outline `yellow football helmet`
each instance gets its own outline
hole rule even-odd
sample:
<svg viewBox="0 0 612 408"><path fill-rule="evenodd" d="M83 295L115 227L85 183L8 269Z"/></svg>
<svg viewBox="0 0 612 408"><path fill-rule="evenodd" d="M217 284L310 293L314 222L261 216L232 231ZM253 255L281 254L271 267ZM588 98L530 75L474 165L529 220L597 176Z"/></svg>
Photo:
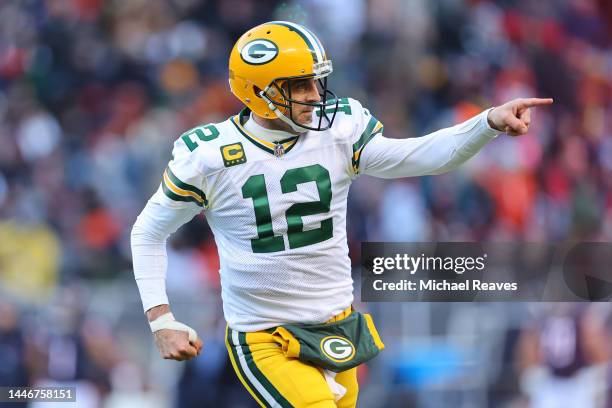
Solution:
<svg viewBox="0 0 612 408"><path fill-rule="evenodd" d="M303 26L291 22L281 21L273 21L254 27L241 36L231 51L229 62L229 82L232 93L246 105L254 113L264 118L271 119L279 118L298 132L309 130L319 131L328 129L333 123L338 105L338 99L335 94L327 89L327 76L333 72L332 61L328 59L320 42L314 34ZM315 103L295 101L291 97L291 80L310 78L316 79L321 101ZM318 122L317 126L310 126L298 123L293 119L292 104L313 106Z"/></svg>

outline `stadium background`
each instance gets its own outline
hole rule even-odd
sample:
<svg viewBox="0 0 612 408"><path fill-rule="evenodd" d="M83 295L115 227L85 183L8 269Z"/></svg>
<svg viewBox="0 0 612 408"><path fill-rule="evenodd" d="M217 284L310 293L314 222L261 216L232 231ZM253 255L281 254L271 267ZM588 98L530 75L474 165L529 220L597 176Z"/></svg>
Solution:
<svg viewBox="0 0 612 408"><path fill-rule="evenodd" d="M219 121L241 109L227 86L227 58L233 42L248 28L270 19L286 19L305 24L318 34L335 64L330 86L338 95L359 98L384 124L387 137L415 137L465 119L482 109L519 96L554 97L556 105L536 111L529 137L498 139L460 170L443 176L387 181L364 177L354 184L349 201L348 232L353 264L358 266L360 241L394 241L461 240L558 242L572 240L612 240L612 3L605 0L477 1L445 0L260 1L136 0L9 0L0 2L0 385L78 384L78 407L254 406L230 370L224 347L216 249L205 220L199 217L174 235L169 246L168 289L175 315L196 328L205 340L204 354L185 364L160 359L145 321L130 265L129 233L136 216L158 185L175 137L196 124ZM595 392L604 407L611 345L611 304L578 305L507 303L485 304L357 304L374 313L388 350L361 371L361 407L445 407L526 406L530 394L532 406L546 406L548 388L537 370L525 371L537 348L525 338L556 340L561 351L574 342L571 327L541 336L546 319L574 315L582 334L570 353L576 366L561 383L557 396Z"/></svg>

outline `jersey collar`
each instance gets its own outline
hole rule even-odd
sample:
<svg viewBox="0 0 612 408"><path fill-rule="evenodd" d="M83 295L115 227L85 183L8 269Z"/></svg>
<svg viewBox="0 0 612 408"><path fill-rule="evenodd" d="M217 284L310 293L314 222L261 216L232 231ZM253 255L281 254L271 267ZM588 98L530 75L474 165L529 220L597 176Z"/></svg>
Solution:
<svg viewBox="0 0 612 408"><path fill-rule="evenodd" d="M230 119L232 123L242 135L255 145L265 151L271 154L275 154L275 148L279 143L283 147L285 154L293 148L297 142L299 135L293 136L274 143L268 141L257 137L244 128L243 124L249 119L250 113L250 109L246 108L241 111L241 112Z"/></svg>

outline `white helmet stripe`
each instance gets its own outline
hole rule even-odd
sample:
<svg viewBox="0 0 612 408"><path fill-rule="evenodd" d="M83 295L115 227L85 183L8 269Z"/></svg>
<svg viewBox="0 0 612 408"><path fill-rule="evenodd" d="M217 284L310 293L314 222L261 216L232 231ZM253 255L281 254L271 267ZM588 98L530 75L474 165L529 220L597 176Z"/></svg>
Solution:
<svg viewBox="0 0 612 408"><path fill-rule="evenodd" d="M307 39L311 44L314 49L316 57L315 63L323 62L324 58L324 54L320 43L316 37L310 32L303 27L297 24L291 22L285 21L273 21L268 24L278 24L288 26L292 28L296 31L303 37Z"/></svg>
<svg viewBox="0 0 612 408"><path fill-rule="evenodd" d="M316 44L319 48L324 59L328 58L326 56L325 50L322 44L316 35L309 29L305 27L301 27L309 33L311 34L311 36L315 39L316 43Z"/></svg>

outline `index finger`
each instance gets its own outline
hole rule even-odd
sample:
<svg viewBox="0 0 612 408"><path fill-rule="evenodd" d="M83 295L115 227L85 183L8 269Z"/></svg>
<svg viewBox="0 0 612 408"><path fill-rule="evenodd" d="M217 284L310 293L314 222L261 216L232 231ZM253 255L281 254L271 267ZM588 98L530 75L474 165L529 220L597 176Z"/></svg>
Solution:
<svg viewBox="0 0 612 408"><path fill-rule="evenodd" d="M551 98L524 98L526 99L521 99L519 103L520 103L521 107L525 107L527 108L531 107L549 105L553 103L553 99Z"/></svg>

